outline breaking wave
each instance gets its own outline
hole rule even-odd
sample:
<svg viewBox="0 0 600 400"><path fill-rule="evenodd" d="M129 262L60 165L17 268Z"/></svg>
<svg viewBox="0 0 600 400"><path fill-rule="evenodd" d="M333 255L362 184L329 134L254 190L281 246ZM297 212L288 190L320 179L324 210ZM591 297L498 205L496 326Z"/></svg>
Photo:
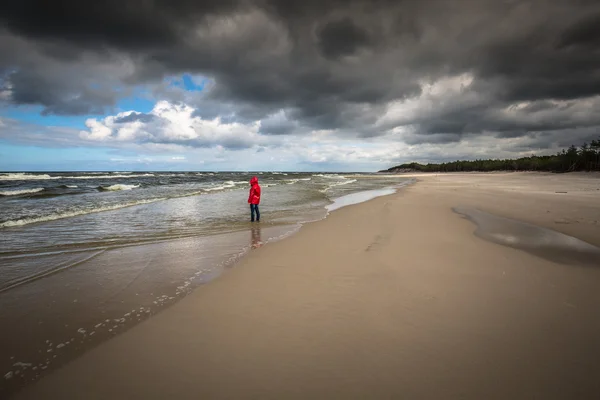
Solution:
<svg viewBox="0 0 600 400"><path fill-rule="evenodd" d="M28 194L37 193L42 191L46 189L43 188L34 188L30 189L16 190L0 191L0 196L14 196Z"/></svg>
<svg viewBox="0 0 600 400"><path fill-rule="evenodd" d="M142 200L102 207L87 209L77 210L61 213L52 214L39 217L21 218L23 219L5 221L0 223L0 228L4 228L21 226L33 223L44 222L83 215L107 211L117 210L118 209L161 201L167 198L158 198L154 199Z"/></svg>
<svg viewBox="0 0 600 400"><path fill-rule="evenodd" d="M209 192L223 190L235 187L236 186L236 182L232 181L227 181L220 185L203 189L204 191Z"/></svg>
<svg viewBox="0 0 600 400"><path fill-rule="evenodd" d="M69 176L59 177L62 179L71 179L75 180L80 179L110 179L123 178L146 177L153 177L156 175L148 173L150 174L135 174L117 175L119 174L113 175L104 175L82 176Z"/></svg>
<svg viewBox="0 0 600 400"><path fill-rule="evenodd" d="M74 180L97 179L113 179L122 178L145 177L154 177L155 175L150 173L142 174L135 174L125 173L106 175L99 175L95 173L88 173L87 175L75 176L51 176L47 174L12 173L2 173L0 176L0 181L27 180L47 180L70 179Z"/></svg>
<svg viewBox="0 0 600 400"><path fill-rule="evenodd" d="M139 184L137 185L115 184L115 185L107 186L100 186L99 185L98 190L105 191L112 191L129 190L141 187L140 186Z"/></svg>
<svg viewBox="0 0 600 400"><path fill-rule="evenodd" d="M324 193L335 187L349 184L353 183L357 181L356 179L350 179L344 178L347 179L343 181L339 181L331 184L326 188L320 191L323 193Z"/></svg>
<svg viewBox="0 0 600 400"><path fill-rule="evenodd" d="M2 173L0 176L0 181L15 180L41 180L56 179L60 179L60 177L53 177L49 175L45 174L37 174L17 173Z"/></svg>

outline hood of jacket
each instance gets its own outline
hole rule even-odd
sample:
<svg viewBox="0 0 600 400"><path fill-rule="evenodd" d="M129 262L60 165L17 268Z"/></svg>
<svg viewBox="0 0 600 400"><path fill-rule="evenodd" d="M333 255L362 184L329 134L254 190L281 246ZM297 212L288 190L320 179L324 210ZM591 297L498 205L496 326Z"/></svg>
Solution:
<svg viewBox="0 0 600 400"><path fill-rule="evenodd" d="M251 178L250 183L252 185L258 184L258 178L255 176Z"/></svg>

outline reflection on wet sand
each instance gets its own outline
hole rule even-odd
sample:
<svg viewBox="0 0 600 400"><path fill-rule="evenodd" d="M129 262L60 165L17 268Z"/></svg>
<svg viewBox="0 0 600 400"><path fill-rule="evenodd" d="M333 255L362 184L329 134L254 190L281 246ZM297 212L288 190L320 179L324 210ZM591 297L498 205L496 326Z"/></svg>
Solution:
<svg viewBox="0 0 600 400"><path fill-rule="evenodd" d="M261 239L261 229L260 224L256 223L258 224L253 224L251 230L251 248L254 249L261 247L263 243Z"/></svg>
<svg viewBox="0 0 600 400"><path fill-rule="evenodd" d="M549 229L523 222L490 214L474 208L457 207L452 210L478 225L474 235L486 240L503 245L523 250L540 257L559 263L575 265L600 266L600 248L574 237Z"/></svg>

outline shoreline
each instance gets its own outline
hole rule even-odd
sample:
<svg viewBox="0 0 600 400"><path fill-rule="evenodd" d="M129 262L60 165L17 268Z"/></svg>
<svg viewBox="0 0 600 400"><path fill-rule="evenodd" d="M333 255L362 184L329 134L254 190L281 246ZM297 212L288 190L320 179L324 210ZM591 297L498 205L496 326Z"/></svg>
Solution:
<svg viewBox="0 0 600 400"><path fill-rule="evenodd" d="M466 206L548 227L599 246L598 192L581 190L585 185L574 185L567 196L550 195L555 183L526 182L526 173L518 178L530 187L513 190L515 183L503 176L494 182L484 176L475 180L470 173L465 182L458 177L426 178L393 194L337 210L323 220L307 225L291 237L249 253L231 271L199 289L165 311L101 345L19 393L16 398L56 397L71 398L162 398L176 395L185 398L277 397L296 398L321 395L355 398L368 393L377 398L394 394L406 397L523 398L545 394L547 398L562 398L567 395L600 393L600 386L591 379L594 349L600 350L599 328L593 305L600 301L597 269L573 267L543 259L526 252L489 242L473 235L475 225L452 212L451 207ZM538 337L549 323L554 330Z"/></svg>

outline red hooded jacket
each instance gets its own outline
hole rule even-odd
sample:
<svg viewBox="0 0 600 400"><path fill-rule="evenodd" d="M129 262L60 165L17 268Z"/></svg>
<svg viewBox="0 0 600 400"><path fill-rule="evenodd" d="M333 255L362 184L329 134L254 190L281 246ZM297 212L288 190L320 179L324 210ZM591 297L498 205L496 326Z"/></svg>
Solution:
<svg viewBox="0 0 600 400"><path fill-rule="evenodd" d="M248 203L251 204L256 204L256 205L260 204L261 188L259 184L258 183L258 179L256 176L252 177L250 181L251 187L249 193Z"/></svg>

